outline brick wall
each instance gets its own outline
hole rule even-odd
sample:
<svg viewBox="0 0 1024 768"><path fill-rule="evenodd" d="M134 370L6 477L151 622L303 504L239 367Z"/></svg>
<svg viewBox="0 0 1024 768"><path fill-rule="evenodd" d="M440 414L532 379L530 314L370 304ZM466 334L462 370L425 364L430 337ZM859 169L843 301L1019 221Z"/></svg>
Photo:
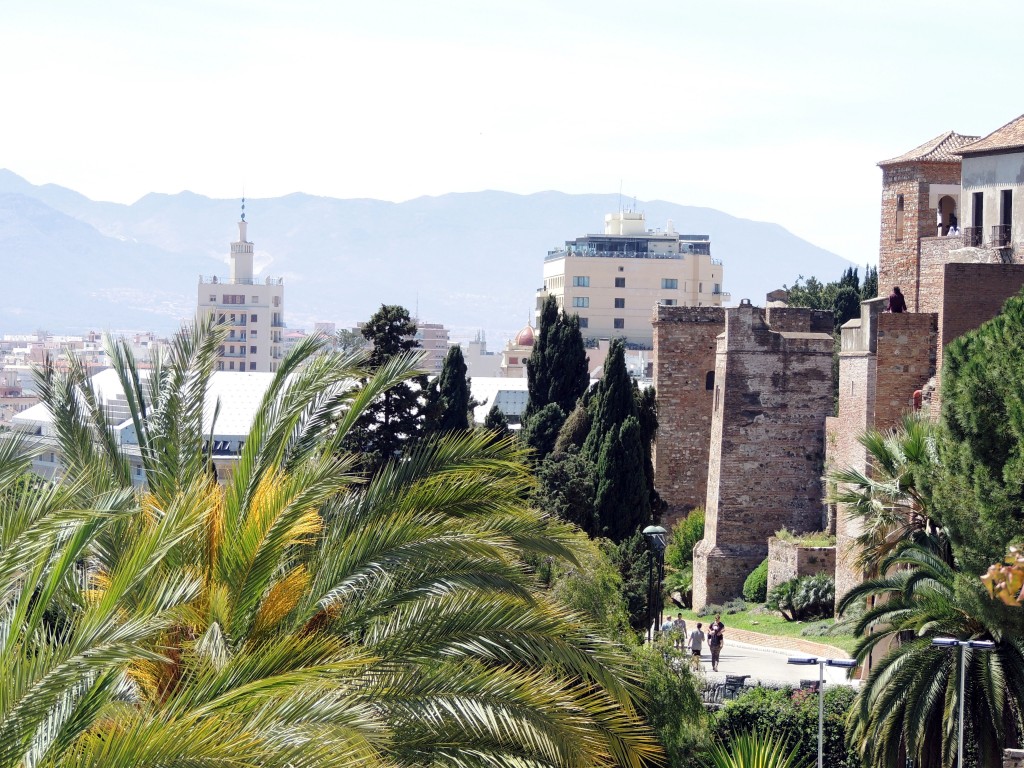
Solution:
<svg viewBox="0 0 1024 768"><path fill-rule="evenodd" d="M836 563L836 547L810 547L802 546L795 542L772 537L768 542L768 591L777 585L795 578L823 573L834 574Z"/></svg>
<svg viewBox="0 0 1024 768"><path fill-rule="evenodd" d="M746 302L726 311L726 332L718 342L708 478L705 537L697 547L694 570L694 607L721 602L741 594L744 577L767 555L767 539L782 527L801 531L820 530L822 517L821 477L824 460L824 419L832 412L831 371L833 340L830 333L778 332L769 326L762 310ZM815 317L807 309L803 327L810 327ZM796 321L796 315L787 314L787 323Z"/></svg>
<svg viewBox="0 0 1024 768"><path fill-rule="evenodd" d="M915 391L921 389L934 374L938 316L932 313L904 313L900 314L880 314L877 319L875 373L876 377L873 424L876 429L885 430L898 425L906 412L912 409L912 398Z"/></svg>
<svg viewBox="0 0 1024 768"><path fill-rule="evenodd" d="M827 471L840 468L853 468L862 472L866 471L866 451L857 439L870 425L874 410L876 356L867 350L845 352L840 355L840 386L838 416L827 421ZM862 572L855 563L857 553L852 543L861 531L859 521L849 518L843 505L838 505L834 512L835 532L837 538L836 591L837 600L862 581Z"/></svg>
<svg viewBox="0 0 1024 768"><path fill-rule="evenodd" d="M654 453L655 486L668 507L665 523L670 523L691 508L705 505L714 381L708 381L708 374L715 371L716 338L725 329L725 310L718 307L657 306L652 322L654 329L654 372L659 424Z"/></svg>
<svg viewBox="0 0 1024 768"><path fill-rule="evenodd" d="M938 334L941 345L937 357L937 370L941 376L942 351L953 340L997 315L1007 299L1019 293L1024 283L1024 264L951 263L945 265L942 289L942 310L939 320Z"/></svg>
<svg viewBox="0 0 1024 768"><path fill-rule="evenodd" d="M936 232L937 210L929 207L929 185L934 184L960 184L960 162L946 163L904 163L884 167L881 210L879 272L879 292L886 296L894 285L900 285L910 311L919 311L919 238L935 236ZM897 241L897 197L902 194L904 201L904 222L902 238Z"/></svg>

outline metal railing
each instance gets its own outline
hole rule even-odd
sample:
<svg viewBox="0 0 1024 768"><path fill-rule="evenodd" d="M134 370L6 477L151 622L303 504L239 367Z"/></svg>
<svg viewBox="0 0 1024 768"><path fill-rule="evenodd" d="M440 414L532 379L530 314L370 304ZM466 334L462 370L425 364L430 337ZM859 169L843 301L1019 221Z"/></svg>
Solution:
<svg viewBox="0 0 1024 768"><path fill-rule="evenodd" d="M991 243L993 247L1006 247L1010 245L1011 229L1010 225L999 224L991 226Z"/></svg>
<svg viewBox="0 0 1024 768"><path fill-rule="evenodd" d="M962 231L965 247L981 247L983 238L982 227L963 227Z"/></svg>
<svg viewBox="0 0 1024 768"><path fill-rule="evenodd" d="M224 278L217 276L209 276L199 275L200 284L248 285L256 285L283 286L283 277L251 278Z"/></svg>

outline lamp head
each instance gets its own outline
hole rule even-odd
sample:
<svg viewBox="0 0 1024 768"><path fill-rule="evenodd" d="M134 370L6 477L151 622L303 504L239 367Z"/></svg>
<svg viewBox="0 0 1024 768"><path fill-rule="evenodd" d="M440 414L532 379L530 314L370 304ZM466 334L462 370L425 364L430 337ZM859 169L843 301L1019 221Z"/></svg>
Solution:
<svg viewBox="0 0 1024 768"><path fill-rule="evenodd" d="M791 657L787 659L787 663L793 665L815 665L819 663L816 657Z"/></svg>
<svg viewBox="0 0 1024 768"><path fill-rule="evenodd" d="M827 666L850 669L855 668L857 664L856 660L850 659L829 659L825 661Z"/></svg>

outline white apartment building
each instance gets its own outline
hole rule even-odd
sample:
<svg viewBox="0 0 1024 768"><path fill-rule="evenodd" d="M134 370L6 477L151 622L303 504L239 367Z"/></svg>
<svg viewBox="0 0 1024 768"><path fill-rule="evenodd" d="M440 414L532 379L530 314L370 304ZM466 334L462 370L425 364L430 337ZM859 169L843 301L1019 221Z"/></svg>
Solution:
<svg viewBox="0 0 1024 768"><path fill-rule="evenodd" d="M254 244L248 241L243 201L241 219L238 224L239 240L230 245L230 273L227 278L200 276L198 288L198 310L200 315L213 315L220 324L226 327L228 335L223 346L218 349L216 367L217 371L276 372L284 353L282 335L284 329L283 312L283 278L255 278L253 268Z"/></svg>
<svg viewBox="0 0 1024 768"><path fill-rule="evenodd" d="M583 338L594 339L622 337L631 345L650 349L653 344L652 314L655 304L691 306L720 306L730 295L722 290L723 270L722 262L711 257L710 236L678 234L670 223L664 232L647 230L643 212L620 212L605 216L604 234L590 234L566 242L565 247L550 251L545 259L543 274L544 284L537 294L538 323L540 310L547 296L553 294L566 313L579 315Z"/></svg>

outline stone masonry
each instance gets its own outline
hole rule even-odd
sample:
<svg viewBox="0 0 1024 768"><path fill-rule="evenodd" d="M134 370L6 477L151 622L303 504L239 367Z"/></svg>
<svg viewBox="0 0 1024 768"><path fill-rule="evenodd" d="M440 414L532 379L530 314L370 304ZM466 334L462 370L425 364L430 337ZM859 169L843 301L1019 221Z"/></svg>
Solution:
<svg viewBox="0 0 1024 768"><path fill-rule="evenodd" d="M773 536L768 542L768 563L767 588L769 592L777 585L795 578L823 573L833 574L836 563L836 550L835 546L821 547L802 546L797 541L787 541Z"/></svg>
<svg viewBox="0 0 1024 768"><path fill-rule="evenodd" d="M704 506L706 495L717 338L725 329L725 310L719 307L690 307L657 305L653 319L654 333L654 372L659 424L654 452L655 486L667 506L665 524L696 507Z"/></svg>
<svg viewBox="0 0 1024 768"><path fill-rule="evenodd" d="M726 330L718 340L715 370L705 536L695 549L693 606L699 610L709 603L719 603L740 595L745 578L767 555L768 539L783 527L796 532L820 530L822 513L821 479L824 457L824 419L832 410L831 368L833 347L831 313L804 309L762 310L744 299L737 308L726 309ZM785 331L772 326L777 322Z"/></svg>
<svg viewBox="0 0 1024 768"><path fill-rule="evenodd" d="M854 469L866 475L870 472L866 451L857 438L869 429L887 430L898 425L904 413L912 409L914 393L923 387L934 373L937 332L937 315L933 313L883 314L884 298L862 302L860 318L849 321L843 327L839 367L840 373L838 416L826 420L826 469ZM863 574L856 564L856 552L853 542L860 532L858 521L848 517L846 510L841 507L834 512L834 526L837 539L836 594L838 599L862 580Z"/></svg>

